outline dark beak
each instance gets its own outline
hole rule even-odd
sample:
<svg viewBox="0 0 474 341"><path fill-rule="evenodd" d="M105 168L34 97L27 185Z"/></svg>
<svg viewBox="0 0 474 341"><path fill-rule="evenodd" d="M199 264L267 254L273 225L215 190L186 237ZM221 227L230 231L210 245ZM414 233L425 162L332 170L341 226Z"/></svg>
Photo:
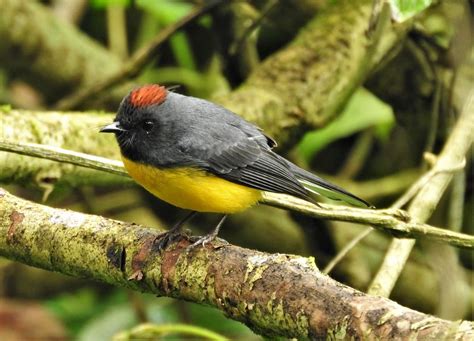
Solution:
<svg viewBox="0 0 474 341"><path fill-rule="evenodd" d="M100 131L102 133L115 133L125 131L127 131L121 127L119 122L114 122L101 128Z"/></svg>

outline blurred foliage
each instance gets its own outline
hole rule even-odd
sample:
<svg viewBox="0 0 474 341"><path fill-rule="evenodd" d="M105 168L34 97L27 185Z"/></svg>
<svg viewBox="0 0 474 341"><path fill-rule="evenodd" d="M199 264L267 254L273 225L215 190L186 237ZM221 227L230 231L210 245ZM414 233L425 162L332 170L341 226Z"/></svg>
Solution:
<svg viewBox="0 0 474 341"><path fill-rule="evenodd" d="M431 5L432 0L391 0L389 1L391 8L392 14L392 18L397 21L400 22L407 20L420 13Z"/></svg>
<svg viewBox="0 0 474 341"><path fill-rule="evenodd" d="M176 338L176 334L183 336L185 338L196 338L214 341L225 341L230 339L221 335L200 327L182 324L173 324L157 325L148 323L146 324L142 324L129 331L120 333L113 337L113 341L122 341L140 339L151 339L161 337L167 340L164 336L172 334L171 339Z"/></svg>
<svg viewBox="0 0 474 341"><path fill-rule="evenodd" d="M164 0L148 1L150 0L137 0L136 5L153 16L157 21L159 27L170 25L183 17L190 12L193 6L189 3L180 1ZM176 59L177 64L181 67L192 70L196 69L193 54L185 32L178 32L170 38L170 44Z"/></svg>
<svg viewBox="0 0 474 341"><path fill-rule="evenodd" d="M181 31L175 33L168 41L174 61L174 65L157 68L149 68L141 74L140 79L143 83L154 82L173 85L180 84L185 86L189 94L199 97L208 98L214 95L218 92L226 92L229 87L221 72L220 61L216 58L211 58L210 62L203 68L199 68L193 52L193 47L185 31ZM189 13L193 7L191 3L183 1L167 0L159 0L155 1L143 0L137 0L135 3L138 8L144 11L143 21L141 21L139 33L137 39L139 45L144 44L148 40L162 28L174 23ZM209 29L212 24L211 16L204 16L196 22L205 29Z"/></svg>
<svg viewBox="0 0 474 341"><path fill-rule="evenodd" d="M105 8L109 6L128 6L131 4L131 0L89 0L91 6L95 9L101 9Z"/></svg>
<svg viewBox="0 0 474 341"><path fill-rule="evenodd" d="M120 332L133 327L140 323L139 314L144 313L149 322L157 325L181 323L185 322L194 326L198 326L235 339L256 340L260 339L243 324L226 318L223 313L215 309L192 303L183 302L168 298L154 298L152 295L128 292L124 289L115 288L106 292L99 292L89 288L84 288L75 292L59 295L44 302L45 306L63 322L74 339L82 341L109 340L115 335ZM138 305L143 305L143 312L137 313L135 301L139 301Z"/></svg>
<svg viewBox="0 0 474 341"><path fill-rule="evenodd" d="M306 134L299 144L298 149L304 159L308 162L322 149L332 142L370 128L373 128L374 133L377 138L382 141L386 141L395 122L392 108L364 88L360 88L351 98L342 114L325 127Z"/></svg>
<svg viewBox="0 0 474 341"><path fill-rule="evenodd" d="M373 76L385 82L376 89L358 88L340 116L324 128L307 133L299 142L295 159L301 158L308 163L323 154L324 163L337 164L352 146L348 144L369 130L375 138L374 149L379 155L379 162L370 161L386 174L399 172L397 154L409 159L406 155L413 150L413 143L402 134L408 128L400 124L401 111L396 106L409 98L410 103L407 115L428 122L432 101L429 93L414 104L405 93L421 87L408 82L421 74L420 68L429 69L433 65L413 67L411 60L408 78L397 64L395 77L382 67ZM204 328L233 339L248 340L262 339L242 324L226 318L223 313L215 309L167 298L157 298L114 288L98 289L92 286L70 292L66 286L63 293L50 298L38 298L66 327L71 338L79 340L106 340L141 323L144 314L148 322L159 325L184 323ZM230 91L231 86L238 86L235 74L239 66L226 59L227 53L222 48L236 42L218 41L217 30L232 30L228 27L217 27L215 16L221 14L217 11L203 17L171 37L146 69L135 81L139 83L160 83L184 86L179 91L195 96L207 98ZM164 28L189 14L196 2L179 0L90 0L79 27L94 39L101 41L105 40L106 12L110 6L122 6L126 12L127 22L126 38L132 51L144 46ZM108 189L100 191L68 189L47 203L135 222L147 221L147 225L162 226L161 217L153 220L151 211L144 202L150 199L129 188L112 191ZM323 223L307 220L301 225L310 226L306 236L308 243L325 245L325 250L316 250L318 263L333 256L338 239L346 243L356 232L348 233L343 230L332 229L337 236L331 239ZM357 283L365 287L364 262L378 263L386 243L377 240L371 244L359 246L363 262L352 259L342 267L348 269L342 277L351 284ZM423 18L422 32L444 48L448 48L456 30L455 26L439 13ZM399 22L411 19L431 5L432 0L389 0L393 18ZM0 69L0 101L18 103L23 107L41 108L41 102L26 102L24 93L17 94L9 85L10 75ZM275 237L263 229L258 234L266 235L272 245L268 249L285 248L278 244L285 236ZM467 207L473 208L472 170L468 173ZM267 30L274 29L277 36L279 23L266 17L261 19ZM472 268L473 253L462 249L461 254L465 264ZM267 1L248 1L248 6L257 13ZM249 226L272 225L266 220L258 220L254 213L249 214L254 218ZM472 215L466 214L464 218L468 233L473 233ZM235 227L243 241L257 235L252 231L247 235ZM435 294L426 293L430 308L436 304ZM410 279L405 282L406 292L414 290L409 285L421 281ZM280 221L279 216L263 212L268 217ZM419 271L419 266L416 262L408 266ZM255 27L251 35L259 35L259 27ZM396 143L406 139L407 148ZM176 335L170 335L159 339L176 339ZM366 276L369 280L374 274L366 270ZM299 248L302 253L310 252L306 248ZM326 0L334 5L339 0ZM377 252L377 261L370 255ZM24 189L21 196L29 197ZM242 215L242 219L248 219L250 215ZM294 3L306 4L309 0ZM271 233L279 233L275 227ZM295 23L295 32L300 25ZM432 280L429 285L437 286ZM244 223L240 220L236 227Z"/></svg>

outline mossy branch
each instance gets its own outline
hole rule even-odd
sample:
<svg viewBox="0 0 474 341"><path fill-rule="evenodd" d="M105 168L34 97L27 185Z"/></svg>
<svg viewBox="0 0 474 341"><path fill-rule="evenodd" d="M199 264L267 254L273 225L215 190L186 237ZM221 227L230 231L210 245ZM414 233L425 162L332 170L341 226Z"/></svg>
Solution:
<svg viewBox="0 0 474 341"><path fill-rule="evenodd" d="M425 224L411 222L409 216L405 211L390 209L383 210L363 209L341 206L322 204L318 207L308 202L286 195L266 192L262 203L272 206L291 210L318 218L352 222L371 225L382 231L390 233L399 237L426 238L437 241L448 243L454 246L468 248L474 248L474 236L464 234L445 229L438 228ZM0 140L0 150L6 151L62 162L71 163L78 166L87 167L129 177L120 161L113 160L62 149L57 147L45 146L36 144L14 143Z"/></svg>
<svg viewBox="0 0 474 341"><path fill-rule="evenodd" d="M117 148L111 136L104 136L98 133L99 128L113 120L113 115L99 112L82 113L78 112L71 113L48 111L44 112L20 110L10 110L5 107L0 107L0 117L1 139L11 142L37 143L52 146L59 146L63 148L85 153L98 155L111 159L121 159ZM126 178L107 172L100 172L91 168L78 167L71 164L52 162L45 159L29 159L27 163L25 157L17 154L0 152L0 182L7 183L13 182L23 184L34 185L44 188L48 186L60 186L75 187L83 185L102 186L123 184L130 181Z"/></svg>
<svg viewBox="0 0 474 341"><path fill-rule="evenodd" d="M212 99L265 129L268 134L277 139L283 148L296 142L303 132L313 128L323 126L335 117L353 92L376 66L405 35L410 25L387 25L376 44L366 35L373 0L345 0L328 7L326 11L320 11L316 17L300 31L295 40L263 61L238 89ZM124 73L130 75L136 74L132 63L126 65L82 33L58 20L43 5L27 0L0 0L1 7L0 16L0 61L6 68L18 70L21 77L38 81L38 88L47 89L51 96L60 96L73 90L78 94L87 93L101 84L120 81ZM127 90L113 93L116 104ZM306 6L302 1L297 3L305 8L314 8ZM31 51L35 51L35 60L31 59ZM366 46L372 46L369 57ZM142 63L144 54L136 57ZM284 19L293 14L287 12Z"/></svg>
<svg viewBox="0 0 474 341"><path fill-rule="evenodd" d="M81 153L52 146L29 143L13 143L6 141L0 140L0 151L4 151L13 152L22 155L31 156L50 160L60 162L73 164L79 166L107 172L118 175L128 177L128 174L125 169L122 162L92 155Z"/></svg>
<svg viewBox="0 0 474 341"><path fill-rule="evenodd" d="M188 251L189 241L185 236L161 252L155 248L155 242L160 235L156 230L95 216L45 206L20 199L0 189L0 255L34 266L75 276L79 276L158 295L174 297L212 306L224 311L230 318L243 322L258 333L269 336L282 335L289 337L316 339L329 336L337 337L386 339L395 336L405 339L468 339L474 330L472 323L446 321L405 308L387 299L367 295L345 286L320 273L311 258L279 254L268 254L234 246L218 240L204 247Z"/></svg>
<svg viewBox="0 0 474 341"><path fill-rule="evenodd" d="M109 134L99 134L98 129L114 120L114 114L94 111L82 112L66 112L15 110L0 106L0 126L2 130L1 140L11 143L29 143L59 147L92 155L96 155L112 159L120 159L119 151L113 137ZM129 179L109 173L101 173L91 168L77 167L70 164L52 162L45 159L27 159L19 154L7 153L0 153L0 183L8 183L12 182L40 186L46 182L50 185L71 187L83 185L103 186L130 183ZM392 196L401 192L417 179L419 175L419 170L411 169L377 179L357 182L339 178L335 181L353 193L364 193L364 198L369 201L376 198ZM330 176L324 176L331 180Z"/></svg>
<svg viewBox="0 0 474 341"><path fill-rule="evenodd" d="M0 65L6 70L11 71L30 82L49 98L59 97L77 87L89 86L119 70L122 64L118 57L108 51L96 41L81 32L74 26L62 20L46 7L37 1L25 0L0 0L0 41Z"/></svg>

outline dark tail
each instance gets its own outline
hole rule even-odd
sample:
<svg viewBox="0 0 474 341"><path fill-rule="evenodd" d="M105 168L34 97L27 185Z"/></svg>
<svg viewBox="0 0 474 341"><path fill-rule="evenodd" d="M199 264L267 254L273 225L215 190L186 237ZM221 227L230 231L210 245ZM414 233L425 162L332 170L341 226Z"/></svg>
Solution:
<svg viewBox="0 0 474 341"><path fill-rule="evenodd" d="M305 189L310 192L314 194L321 195L333 200L341 200L352 205L360 207L374 207L364 200L325 180L305 170L298 167L290 162L285 160L289 165L292 172L300 182Z"/></svg>

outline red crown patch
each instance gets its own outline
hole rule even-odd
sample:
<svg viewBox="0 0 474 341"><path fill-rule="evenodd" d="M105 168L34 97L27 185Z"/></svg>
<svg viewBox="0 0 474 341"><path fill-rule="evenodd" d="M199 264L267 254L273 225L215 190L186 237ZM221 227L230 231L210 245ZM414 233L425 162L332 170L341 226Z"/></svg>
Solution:
<svg viewBox="0 0 474 341"><path fill-rule="evenodd" d="M130 102L133 106L138 107L142 107L151 105L160 104L166 100L167 94L167 89L163 86L156 84L148 84L150 85L145 85L132 91L130 95Z"/></svg>

